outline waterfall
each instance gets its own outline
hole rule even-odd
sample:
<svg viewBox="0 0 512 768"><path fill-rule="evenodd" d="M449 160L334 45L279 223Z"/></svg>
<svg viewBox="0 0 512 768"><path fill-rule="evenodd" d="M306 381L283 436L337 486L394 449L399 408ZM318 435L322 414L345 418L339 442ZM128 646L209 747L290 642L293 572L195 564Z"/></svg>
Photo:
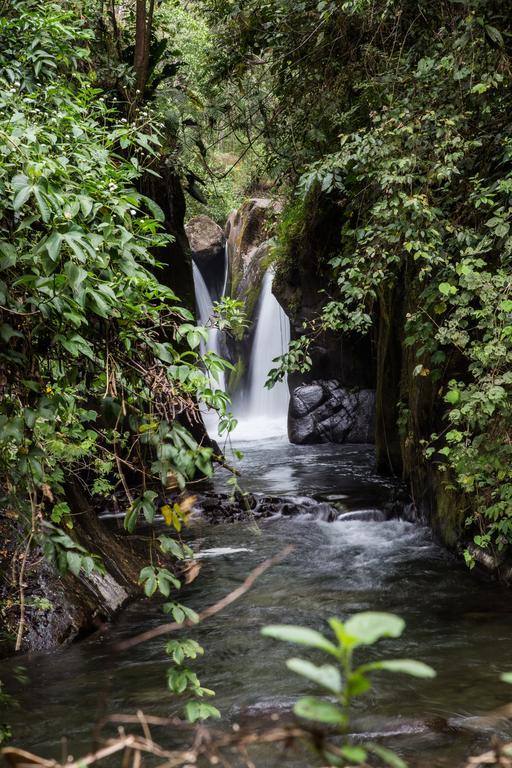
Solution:
<svg viewBox="0 0 512 768"><path fill-rule="evenodd" d="M213 312L213 301L207 286L198 267L193 260L193 277L198 317L198 322L208 327L208 340L206 343L202 342L200 347L202 355L210 351L220 355L220 334L219 329L208 325ZM216 386L221 389L225 390L225 380L224 373L218 373L217 378Z"/></svg>
<svg viewBox="0 0 512 768"><path fill-rule="evenodd" d="M286 435L289 394L286 381L278 383L270 390L265 387L269 370L276 365L272 360L287 351L290 337L289 320L272 293L273 271L268 269L263 278L256 314L256 324L248 368L248 374L246 387L235 409L235 415L239 423L232 436L236 440L253 440ZM201 343L201 354L211 351L221 356L221 332L216 328L208 327L213 313L213 301L212 294L199 268L193 260L193 276L197 309L198 322L208 328L208 341ZM213 412L204 410L203 416L209 432L214 436L217 431L218 419ZM228 271L228 247L226 243L224 258L224 269L221 298L226 294ZM224 374L219 374L217 381L211 382L214 387L225 390L226 383ZM214 295L220 289L212 287Z"/></svg>
<svg viewBox="0 0 512 768"><path fill-rule="evenodd" d="M290 326L288 318L272 292L273 272L269 269L264 276L258 305L256 326L252 348L249 369L249 383L239 424L234 433L236 439L257 439L278 436L287 434L287 417L289 393L286 381L278 382L271 390L265 387L269 370L275 366L272 360L287 351L290 337Z"/></svg>

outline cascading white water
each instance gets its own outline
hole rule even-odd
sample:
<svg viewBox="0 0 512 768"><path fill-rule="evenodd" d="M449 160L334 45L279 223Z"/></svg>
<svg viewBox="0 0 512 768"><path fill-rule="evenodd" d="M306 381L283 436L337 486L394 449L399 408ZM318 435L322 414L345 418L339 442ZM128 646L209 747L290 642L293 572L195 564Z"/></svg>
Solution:
<svg viewBox="0 0 512 768"><path fill-rule="evenodd" d="M271 389L265 387L269 370L275 366L274 359L287 351L290 338L290 326L288 318L272 292L273 272L269 270L264 274L257 315L257 321L251 355L249 370L249 385L243 409L239 419L239 424L234 433L234 437L241 440L258 439L276 436L287 435L287 417L289 394L286 380L278 383Z"/></svg>
<svg viewBox="0 0 512 768"><path fill-rule="evenodd" d="M258 304L256 325L249 365L247 390L234 412L239 424L231 436L237 440L251 440L286 435L289 394L286 381L278 383L271 390L265 387L269 370L275 366L274 359L287 351L290 337L290 328L288 318L272 293L273 272L269 269L264 275ZM198 322L208 327L208 341L201 344L201 354L211 351L220 355L220 331L208 326L213 313L213 298L197 265L193 261L193 274L198 318ZM214 435L217 431L218 419L212 411L203 414L209 432ZM226 244L222 296L226 293L228 269L228 253ZM215 386L224 390L226 385L224 374L219 374Z"/></svg>
<svg viewBox="0 0 512 768"><path fill-rule="evenodd" d="M207 286L197 265L193 261L193 277L198 316L199 323L208 327L208 341L201 344L201 354L210 351L220 355L220 338L218 328L213 327L209 327L209 322L213 312L213 301ZM223 373L219 373L216 380L218 388L225 390L225 378Z"/></svg>

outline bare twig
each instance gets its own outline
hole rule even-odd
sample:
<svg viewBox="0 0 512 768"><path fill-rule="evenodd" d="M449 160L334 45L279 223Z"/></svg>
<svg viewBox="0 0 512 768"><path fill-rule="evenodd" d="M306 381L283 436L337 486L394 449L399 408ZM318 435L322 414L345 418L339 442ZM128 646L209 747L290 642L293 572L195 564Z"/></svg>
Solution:
<svg viewBox="0 0 512 768"><path fill-rule="evenodd" d="M264 561L251 572L240 586L216 603L203 610L199 615L199 620L202 621L218 613L245 594L253 585L258 578L270 568L285 559L295 549L291 545L286 547L275 556ZM163 624L153 629L148 630L120 643L116 644L116 649L123 651L154 638L177 631L187 626L193 626L194 622L188 620L182 623L175 622Z"/></svg>

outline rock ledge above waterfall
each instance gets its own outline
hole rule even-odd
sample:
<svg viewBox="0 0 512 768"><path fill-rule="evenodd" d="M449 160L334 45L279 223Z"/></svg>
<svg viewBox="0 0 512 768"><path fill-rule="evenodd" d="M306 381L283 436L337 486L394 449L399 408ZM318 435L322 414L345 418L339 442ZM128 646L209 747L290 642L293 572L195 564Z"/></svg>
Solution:
<svg viewBox="0 0 512 768"><path fill-rule="evenodd" d="M185 228L186 233L195 259L200 263L204 263L212 261L222 253L225 245L225 237L222 228L214 221L206 215L199 215L190 219Z"/></svg>

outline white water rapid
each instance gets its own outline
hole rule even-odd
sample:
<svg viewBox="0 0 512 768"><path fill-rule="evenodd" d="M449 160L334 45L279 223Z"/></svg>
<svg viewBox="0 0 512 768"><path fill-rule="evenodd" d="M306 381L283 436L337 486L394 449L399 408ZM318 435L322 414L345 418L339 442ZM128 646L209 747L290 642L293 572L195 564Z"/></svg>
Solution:
<svg viewBox="0 0 512 768"><path fill-rule="evenodd" d="M207 286L197 265L193 261L193 277L197 309L198 319L201 324L208 327L208 341L205 343L201 343L201 354L211 351L220 356L220 333L218 329L214 327L209 327L209 322L213 312L213 301ZM216 382L216 387L225 390L225 378L224 373L219 373Z"/></svg>
<svg viewBox="0 0 512 768"><path fill-rule="evenodd" d="M264 274L257 313L256 325L249 366L249 381L247 393L243 400L243 408L241 414L236 414L239 419L239 423L233 434L234 438L240 440L256 440L276 436L283 436L287 434L287 417L289 394L286 380L277 384L271 389L265 387L269 370L277 365L272 361L287 351L290 338L290 326L288 318L272 292L273 272L269 270Z"/></svg>

